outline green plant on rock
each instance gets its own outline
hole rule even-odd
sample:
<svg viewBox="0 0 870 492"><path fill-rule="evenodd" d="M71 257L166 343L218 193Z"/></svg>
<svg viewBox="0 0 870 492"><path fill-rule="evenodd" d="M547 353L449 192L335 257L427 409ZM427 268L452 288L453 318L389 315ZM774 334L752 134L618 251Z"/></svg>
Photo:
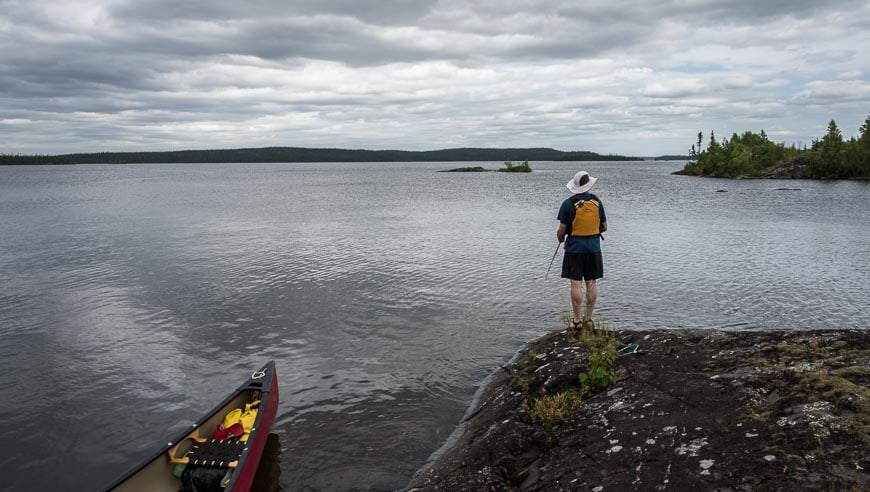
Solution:
<svg viewBox="0 0 870 492"><path fill-rule="evenodd" d="M590 356L587 371L579 374L579 382L585 393L590 393L607 387L617 382L616 368L617 352L615 339L611 333L601 329L598 333L583 334L580 341L590 349Z"/></svg>
<svg viewBox="0 0 870 492"><path fill-rule="evenodd" d="M579 375L580 384L589 391L593 391L604 388L616 382L617 378L615 371L615 364L616 354L614 349L613 354L604 352L594 354L590 357L590 361L588 371Z"/></svg>

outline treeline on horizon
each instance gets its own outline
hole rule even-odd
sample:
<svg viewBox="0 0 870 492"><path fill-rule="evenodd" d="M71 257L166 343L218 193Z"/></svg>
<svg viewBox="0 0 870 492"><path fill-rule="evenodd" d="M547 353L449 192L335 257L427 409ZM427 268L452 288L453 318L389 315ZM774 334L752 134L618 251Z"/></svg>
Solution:
<svg viewBox="0 0 870 492"><path fill-rule="evenodd" d="M740 135L734 133L730 139L717 141L712 131L706 149L702 150L703 134L699 132L697 141L690 150L690 158L681 174L718 177L754 177L781 166L801 167L801 177L819 179L870 178L870 114L859 129L859 135L845 140L834 119L828 124L827 133L819 139L813 141L810 149L771 142L763 130L758 134L748 131Z"/></svg>
<svg viewBox="0 0 870 492"><path fill-rule="evenodd" d="M264 163L287 162L400 162L475 161L520 161L527 160L550 161L635 161L643 158L617 155L603 155L588 151L561 151L550 148L462 148L426 151L376 150L332 149L290 147L269 147L261 148L151 152L110 152L46 155L0 154L0 165L55 164L116 164L177 163Z"/></svg>

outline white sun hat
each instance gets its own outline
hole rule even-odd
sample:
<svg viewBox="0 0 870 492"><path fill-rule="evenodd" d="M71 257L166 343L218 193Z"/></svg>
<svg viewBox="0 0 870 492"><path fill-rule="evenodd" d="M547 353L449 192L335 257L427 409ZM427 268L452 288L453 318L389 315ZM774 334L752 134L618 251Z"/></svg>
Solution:
<svg viewBox="0 0 870 492"><path fill-rule="evenodd" d="M569 190L570 191L575 194L586 193L594 186L598 179L589 175L587 171L578 171L575 175L566 185Z"/></svg>

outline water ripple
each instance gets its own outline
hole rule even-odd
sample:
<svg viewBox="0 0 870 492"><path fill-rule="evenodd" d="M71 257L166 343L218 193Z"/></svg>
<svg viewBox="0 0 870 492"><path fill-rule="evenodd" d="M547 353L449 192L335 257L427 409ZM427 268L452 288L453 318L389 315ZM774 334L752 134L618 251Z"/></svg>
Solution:
<svg viewBox="0 0 870 492"><path fill-rule="evenodd" d="M0 201L0 337L0 409L8 418L0 437L18 444L16 456L0 458L0 472L7 487L52 490L72 482L84 489L100 487L167 434L167 426L181 429L234 388L248 371L270 358L277 362L282 389L282 405L274 428L284 444L282 484L288 490L398 489L453 430L480 381L528 341L561 326L561 316L570 310L566 281L559 279L561 253L544 279L555 246L556 212L576 163L531 163L536 172L526 175L435 173L456 163L318 164L179 166L83 166L1 170L4 189ZM605 266L596 318L615 328L809 329L870 327L870 194L866 183L801 183L802 192L778 193L776 182L699 180L670 175L673 163L583 163L601 179L595 188L605 203L610 228L603 243ZM99 465L86 460L107 447L124 449ZM16 410L26 394L29 412Z"/></svg>

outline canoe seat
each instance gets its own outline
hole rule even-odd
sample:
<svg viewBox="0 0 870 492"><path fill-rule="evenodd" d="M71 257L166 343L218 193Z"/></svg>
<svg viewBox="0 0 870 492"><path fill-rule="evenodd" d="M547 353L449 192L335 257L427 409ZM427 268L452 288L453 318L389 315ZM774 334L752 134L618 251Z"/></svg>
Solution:
<svg viewBox="0 0 870 492"><path fill-rule="evenodd" d="M181 457L175 457L174 453L170 452L170 462L174 464L190 464L198 466L203 466L219 468L236 468L241 455L246 445L245 443L234 440L201 439L203 440L194 439L193 446L185 456Z"/></svg>

